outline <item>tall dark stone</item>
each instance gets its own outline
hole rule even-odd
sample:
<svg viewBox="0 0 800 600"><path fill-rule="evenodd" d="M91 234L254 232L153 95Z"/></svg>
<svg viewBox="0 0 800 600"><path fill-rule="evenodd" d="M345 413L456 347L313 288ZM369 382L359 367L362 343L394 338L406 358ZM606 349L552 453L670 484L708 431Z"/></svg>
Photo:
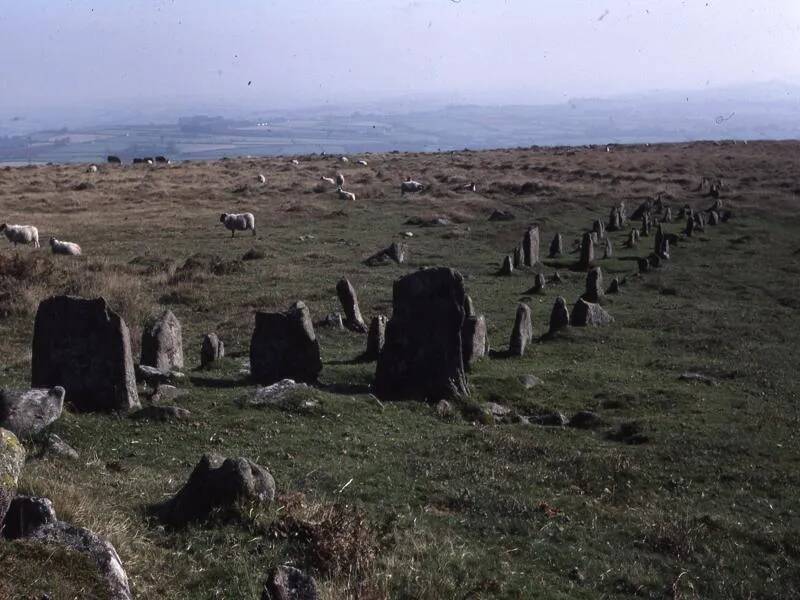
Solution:
<svg viewBox="0 0 800 600"><path fill-rule="evenodd" d="M594 261L594 243L590 233L584 233L581 243L580 252L580 268L589 268Z"/></svg>
<svg viewBox="0 0 800 600"><path fill-rule="evenodd" d="M612 258L614 253L613 248L613 244L611 238L607 236L605 243L604 258L607 259Z"/></svg>
<svg viewBox="0 0 800 600"><path fill-rule="evenodd" d="M70 402L79 410L92 411L128 410L139 406L130 342L129 330L120 316L111 310L103 298L87 299L68 296L57 296L44 300L39 306L35 320L32 356L32 387L48 387L60 386L66 389L65 401Z"/></svg>
<svg viewBox="0 0 800 600"><path fill-rule="evenodd" d="M551 312L549 324L549 333L551 334L570 325L570 316L564 297L558 296L555 301Z"/></svg>
<svg viewBox="0 0 800 600"><path fill-rule="evenodd" d="M552 258L560 256L563 254L563 237L560 233L556 233L554 237L550 244L549 251L549 257Z"/></svg>
<svg viewBox="0 0 800 600"><path fill-rule="evenodd" d="M532 266L539 262L540 249L540 234L537 226L530 226L524 235L523 242L524 264L527 266Z"/></svg>
<svg viewBox="0 0 800 600"><path fill-rule="evenodd" d="M462 276L456 271L446 268L431 268L418 271L396 280L393 287L393 314L386 327L386 342L378 360L374 385L375 394L385 398L438 400L456 393L464 396L469 394L463 361L462 331L464 323L465 292Z"/></svg>
<svg viewBox="0 0 800 600"><path fill-rule="evenodd" d="M201 366L206 366L224 357L225 353L224 344L215 333L210 333L205 335L202 341L200 354L201 358Z"/></svg>
<svg viewBox="0 0 800 600"><path fill-rule="evenodd" d="M172 311L166 310L157 318L151 322L143 329L141 343L141 354L140 363L147 366L151 366L163 371L169 371L175 369L183 369L184 361L182 345L182 331L180 323Z"/></svg>
<svg viewBox="0 0 800 600"><path fill-rule="evenodd" d="M517 309L515 321L510 338L509 349L510 354L516 356L523 356L526 348L532 342L533 336L533 330L531 314L531 309L527 304L519 303Z"/></svg>
<svg viewBox="0 0 800 600"><path fill-rule="evenodd" d="M503 260L499 273L503 276L509 276L513 274L514 267L513 262L511 256L506 255Z"/></svg>
<svg viewBox="0 0 800 600"><path fill-rule="evenodd" d="M585 293L582 297L589 302L597 303L604 293L603 288L603 279L601 267L594 267L588 272L586 280L586 289Z"/></svg>
<svg viewBox="0 0 800 600"><path fill-rule="evenodd" d="M523 250L521 246L519 246L514 248L513 253L513 268L516 269L520 268L523 264L524 259L523 256Z"/></svg>
<svg viewBox="0 0 800 600"><path fill-rule="evenodd" d="M359 306L356 292L350 281L343 277L337 284L336 288L338 297L342 305L345 316L344 325L349 329L361 333L367 333L367 327L363 319Z"/></svg>
<svg viewBox="0 0 800 600"><path fill-rule="evenodd" d="M364 359L373 360L377 359L385 344L385 333L387 321L387 317L383 315L376 315L371 321L368 333L366 350L364 355Z"/></svg>
<svg viewBox="0 0 800 600"><path fill-rule="evenodd" d="M319 347L308 308L303 302L297 302L284 313L271 313L257 312L250 347L250 361L252 378L258 383L268 385L287 378L303 382L314 382L322 368Z"/></svg>
<svg viewBox="0 0 800 600"><path fill-rule="evenodd" d="M610 211L608 227L607 226L608 231L617 231L621 230L623 226L619 207L612 207L611 211Z"/></svg>

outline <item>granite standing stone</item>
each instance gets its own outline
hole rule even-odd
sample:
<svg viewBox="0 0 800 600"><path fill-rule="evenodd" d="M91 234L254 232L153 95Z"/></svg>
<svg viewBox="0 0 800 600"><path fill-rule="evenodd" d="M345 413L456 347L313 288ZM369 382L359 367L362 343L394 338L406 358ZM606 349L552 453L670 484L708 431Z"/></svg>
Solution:
<svg viewBox="0 0 800 600"><path fill-rule="evenodd" d="M527 266L532 266L539 262L540 246L540 237L539 228L536 226L529 227L524 236L523 242L524 264Z"/></svg>
<svg viewBox="0 0 800 600"><path fill-rule="evenodd" d="M367 333L367 327L361 314L355 289L347 279L343 278L337 284L336 288L338 297L345 313L344 325L349 329L361 333Z"/></svg>
<svg viewBox="0 0 800 600"><path fill-rule="evenodd" d="M140 363L147 366L151 366L163 371L178 370L183 369L184 361L182 345L182 329L179 321L172 311L167 310L142 330L141 355Z"/></svg>
<svg viewBox="0 0 800 600"><path fill-rule="evenodd" d="M526 304L520 303L517 308L515 321L510 338L509 349L510 354L516 356L523 356L526 348L532 342L533 336L533 330L530 307Z"/></svg>

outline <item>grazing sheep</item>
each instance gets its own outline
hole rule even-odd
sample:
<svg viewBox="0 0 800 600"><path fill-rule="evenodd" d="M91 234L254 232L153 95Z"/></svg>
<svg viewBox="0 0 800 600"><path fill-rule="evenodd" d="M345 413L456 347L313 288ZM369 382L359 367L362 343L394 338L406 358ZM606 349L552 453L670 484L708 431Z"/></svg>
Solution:
<svg viewBox="0 0 800 600"><path fill-rule="evenodd" d="M95 165L93 164L88 167L86 172L89 173L95 173L98 171L98 167Z"/></svg>
<svg viewBox="0 0 800 600"><path fill-rule="evenodd" d="M38 230L35 226L25 225L10 225L3 222L0 226L0 232L4 233L7 238L15 247L19 244L33 244L35 248L40 248Z"/></svg>
<svg viewBox="0 0 800 600"><path fill-rule="evenodd" d="M343 175L340 173L338 171L335 177L335 182L337 186L342 187L345 183L345 179Z"/></svg>
<svg viewBox="0 0 800 600"><path fill-rule="evenodd" d="M405 181L401 183L401 195L404 195L406 193L415 193L420 192L424 189L424 185L420 183L409 178Z"/></svg>
<svg viewBox="0 0 800 600"><path fill-rule="evenodd" d="M262 184L264 184L266 183L266 179L264 175L263 174L259 174L257 177L258 182Z"/></svg>
<svg viewBox="0 0 800 600"><path fill-rule="evenodd" d="M254 215L251 213L236 214L222 213L219 220L224 224L224 226L232 232L232 237L235 237L235 231L241 231L252 230L254 236L256 235L255 220Z"/></svg>
<svg viewBox="0 0 800 600"><path fill-rule="evenodd" d="M336 183L334 179L330 177L322 176L321 175L320 179L332 185L336 185Z"/></svg>
<svg viewBox="0 0 800 600"><path fill-rule="evenodd" d="M57 254L74 256L78 256L82 254L81 248L78 244L71 242L57 240L56 238L50 236L49 240L50 246L53 254Z"/></svg>
<svg viewBox="0 0 800 600"><path fill-rule="evenodd" d="M291 162L291 164L295 165L299 165L300 164L299 160L295 159L294 158Z"/></svg>
<svg viewBox="0 0 800 600"><path fill-rule="evenodd" d="M340 159L340 161L344 163L348 163L349 162L349 158L345 156L341 156Z"/></svg>
<svg viewBox="0 0 800 600"><path fill-rule="evenodd" d="M368 167L368 163L367 161L362 159L357 161L358 164L366 167L367 165Z"/></svg>
<svg viewBox="0 0 800 600"><path fill-rule="evenodd" d="M337 187L337 192L340 199L347 200L355 202L356 198L355 194L351 192L344 191L341 187Z"/></svg>
<svg viewBox="0 0 800 600"><path fill-rule="evenodd" d="M150 166L151 166L154 164L154 160L151 158L145 158L144 161L144 163Z"/></svg>

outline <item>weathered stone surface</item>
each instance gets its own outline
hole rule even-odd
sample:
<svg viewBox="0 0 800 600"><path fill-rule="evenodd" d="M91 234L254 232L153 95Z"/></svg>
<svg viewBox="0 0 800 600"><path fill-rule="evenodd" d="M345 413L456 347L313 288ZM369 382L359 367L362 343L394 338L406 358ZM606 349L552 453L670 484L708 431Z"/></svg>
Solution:
<svg viewBox="0 0 800 600"><path fill-rule="evenodd" d="M553 308L552 307L549 323L549 331L551 334L570 325L570 315L564 298L560 296L556 298Z"/></svg>
<svg viewBox="0 0 800 600"><path fill-rule="evenodd" d="M620 291L620 282L618 278L614 277L611 282L609 287L607 291L608 294L618 294Z"/></svg>
<svg viewBox="0 0 800 600"><path fill-rule="evenodd" d="M479 359L485 356L488 351L488 340L486 322L484 316L480 315L465 318L462 330L463 360L465 368L469 368Z"/></svg>
<svg viewBox="0 0 800 600"><path fill-rule="evenodd" d="M377 359L385 344L386 327L388 320L385 315L379 315L374 317L371 321L368 333L366 350L363 357L371 361Z"/></svg>
<svg viewBox="0 0 800 600"><path fill-rule="evenodd" d="M629 233L627 242L627 246L630 248L636 247L639 241L639 232L636 228L632 228Z"/></svg>
<svg viewBox="0 0 800 600"><path fill-rule="evenodd" d="M523 244L524 264L527 266L532 266L539 262L540 250L540 237L539 228L536 226L530 226L524 235Z"/></svg>
<svg viewBox="0 0 800 600"><path fill-rule="evenodd" d="M518 380L522 386L526 389L531 389L542 384L543 383L542 379L534 375L530 374L518 376Z"/></svg>
<svg viewBox="0 0 800 600"><path fill-rule="evenodd" d="M611 238L607 236L605 243L604 258L607 259L612 258L614 254L613 245Z"/></svg>
<svg viewBox="0 0 800 600"><path fill-rule="evenodd" d="M563 281L561 276L558 271L555 271L552 277L551 278L551 282L555 284L559 284Z"/></svg>
<svg viewBox="0 0 800 600"><path fill-rule="evenodd" d="M455 393L469 395L463 361L462 329L463 331L465 294L462 276L456 271L446 268L422 269L399 279L393 285L393 314L386 327L386 341L378 360L374 385L375 392L379 397L400 398L413 398L437 400Z"/></svg>
<svg viewBox="0 0 800 600"><path fill-rule="evenodd" d="M580 411L571 418L569 422L570 427L585 429L595 427L601 425L602 421L598 415L591 411Z"/></svg>
<svg viewBox="0 0 800 600"><path fill-rule="evenodd" d="M533 341L533 328L531 316L531 309L527 304L520 303L517 308L515 321L510 338L509 349L510 354L516 356L523 356L526 348Z"/></svg>
<svg viewBox="0 0 800 600"><path fill-rule="evenodd" d="M566 416L562 413L558 411L554 411L552 412L534 416L529 419L530 423L543 426L558 427L562 427L567 426L568 422L569 422Z"/></svg>
<svg viewBox="0 0 800 600"><path fill-rule="evenodd" d="M512 275L514 270L513 261L511 256L506 255L503 259L501 267L498 273L503 276L508 276Z"/></svg>
<svg viewBox="0 0 800 600"><path fill-rule="evenodd" d="M523 251L521 247L516 247L513 251L513 255L512 260L514 269L517 269L523 266Z"/></svg>
<svg viewBox="0 0 800 600"><path fill-rule="evenodd" d="M465 298L464 307L465 317L471 317L476 315L472 298L468 294Z"/></svg>
<svg viewBox="0 0 800 600"><path fill-rule="evenodd" d="M24 448L15 435L10 431L0 428L0 524L2 523L9 506L16 494L18 479L25 462L26 454Z"/></svg>
<svg viewBox="0 0 800 600"><path fill-rule="evenodd" d="M619 207L612 207L609 217L608 231L618 231L622 229L623 224L622 219L620 213Z"/></svg>
<svg viewBox="0 0 800 600"><path fill-rule="evenodd" d="M62 386L66 391L65 400L72 403L78 410L93 411L128 410L139 406L128 328L120 317L110 309L103 298L91 300L68 296L58 296L44 300L39 306L35 320L32 359L32 387L45 387Z"/></svg>
<svg viewBox="0 0 800 600"><path fill-rule="evenodd" d="M154 511L164 523L174 526L181 526L191 522L205 521L216 511L229 514L238 512L239 505L249 503L267 504L273 501L275 494L275 483L271 474L261 466L245 458L226 458L213 454L204 454L194 469L187 482L174 497L154 507Z"/></svg>
<svg viewBox="0 0 800 600"><path fill-rule="evenodd" d="M536 273L534 280L534 284L530 291L538 294L544 293L546 286L546 279L543 273Z"/></svg>
<svg viewBox="0 0 800 600"><path fill-rule="evenodd" d="M392 261L398 264L402 264L406 261L408 248L407 245L401 242L393 242L391 245L384 249L379 251L364 261L367 266L379 266L387 264Z"/></svg>
<svg viewBox="0 0 800 600"><path fill-rule="evenodd" d="M128 600L132 598L127 577L118 554L112 545L87 529L79 528L60 521L36 528L27 539L54 545L58 545L86 555L96 564L101 575L107 583L109 588L108 600Z"/></svg>
<svg viewBox="0 0 800 600"><path fill-rule="evenodd" d="M454 406L449 401L442 399L434 405L434 410L438 417L444 419L448 419L454 417L456 413Z"/></svg>
<svg viewBox="0 0 800 600"><path fill-rule="evenodd" d="M549 257L552 258L557 257L562 255L564 250L563 247L563 236L558 232L553 238L550 244L549 251Z"/></svg>
<svg viewBox="0 0 800 600"><path fill-rule="evenodd" d="M135 370L136 380L145 384L150 387L155 389L165 384L171 384L178 380L173 372L166 370L161 370L155 367L143 365L136 365Z"/></svg>
<svg viewBox="0 0 800 600"><path fill-rule="evenodd" d="M79 456L78 452L57 435L52 433L48 435L43 448L45 454L48 454L72 460L77 460Z"/></svg>
<svg viewBox="0 0 800 600"><path fill-rule="evenodd" d="M250 353L251 374L256 383L269 384L288 378L304 382L314 382L322 368L319 345L314 330L309 311L304 302L296 302L285 313L256 313L255 328L251 338Z"/></svg>
<svg viewBox="0 0 800 600"><path fill-rule="evenodd" d="M580 250L580 266L583 268L589 268L595 259L594 254L594 243L590 233L585 233L582 238Z"/></svg>
<svg viewBox="0 0 800 600"><path fill-rule="evenodd" d="M278 566L273 569L267 578L262 595L260 600L318 600L319 596L314 578L300 570L290 566Z"/></svg>
<svg viewBox="0 0 800 600"><path fill-rule="evenodd" d="M241 407L267 407L309 409L314 407L318 404L316 400L307 397L295 396L295 392L306 392L312 389L304 383L298 383L290 379L285 379L264 387L259 387L250 395L237 400L237 404Z"/></svg>
<svg viewBox="0 0 800 600"><path fill-rule="evenodd" d="M598 241L605 238L605 226L603 220L595 220L593 223L592 231L597 234Z"/></svg>
<svg viewBox="0 0 800 600"><path fill-rule="evenodd" d="M129 418L137 420L147 420L163 422L170 421L187 421L191 415L190 411L176 406L164 406L150 405L143 408L130 414Z"/></svg>
<svg viewBox="0 0 800 600"><path fill-rule="evenodd" d="M361 333L367 333L367 327L361 314L355 289L347 279L343 278L337 283L336 290L345 315L344 325L349 329Z"/></svg>
<svg viewBox="0 0 800 600"><path fill-rule="evenodd" d="M140 364L154 367L163 370L183 369L184 363L182 340L182 331L180 323L172 311L167 310L145 327L142 332Z"/></svg>
<svg viewBox="0 0 800 600"><path fill-rule="evenodd" d="M489 217L489 221L510 221L515 219L514 215L510 211L495 209Z"/></svg>
<svg viewBox="0 0 800 600"><path fill-rule="evenodd" d="M604 293L603 286L603 279L601 267L594 267L587 273L586 282L586 290L583 297L587 302L597 303Z"/></svg>
<svg viewBox="0 0 800 600"><path fill-rule="evenodd" d="M2 536L12 540L26 537L39 527L56 522L56 514L51 501L47 498L24 496L16 496L11 502L2 525Z"/></svg>
<svg viewBox="0 0 800 600"><path fill-rule="evenodd" d="M0 390L0 427L7 429L19 437L26 437L38 433L61 416L65 391L63 387L57 386L49 389L15 390Z"/></svg>
<svg viewBox="0 0 800 600"><path fill-rule="evenodd" d="M201 344L200 357L200 364L204 367L224 357L225 353L224 343L219 338L216 333L209 333L204 336Z"/></svg>
<svg viewBox="0 0 800 600"><path fill-rule="evenodd" d="M598 304L596 303L587 302L583 299L579 299L573 308L570 319L571 325L576 326L599 326L608 324L613 322L613 317Z"/></svg>

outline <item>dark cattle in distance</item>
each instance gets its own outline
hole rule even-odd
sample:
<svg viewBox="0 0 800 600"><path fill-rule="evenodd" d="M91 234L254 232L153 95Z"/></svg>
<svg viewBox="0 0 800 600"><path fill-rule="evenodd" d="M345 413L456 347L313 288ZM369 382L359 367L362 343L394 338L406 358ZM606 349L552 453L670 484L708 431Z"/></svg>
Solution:
<svg viewBox="0 0 800 600"><path fill-rule="evenodd" d="M118 156L110 155L108 156L107 157L107 162L111 164L120 164L122 163L121 159Z"/></svg>
<svg viewBox="0 0 800 600"><path fill-rule="evenodd" d="M170 161L165 157L160 155L155 157L155 161L156 163L165 164L169 164Z"/></svg>

